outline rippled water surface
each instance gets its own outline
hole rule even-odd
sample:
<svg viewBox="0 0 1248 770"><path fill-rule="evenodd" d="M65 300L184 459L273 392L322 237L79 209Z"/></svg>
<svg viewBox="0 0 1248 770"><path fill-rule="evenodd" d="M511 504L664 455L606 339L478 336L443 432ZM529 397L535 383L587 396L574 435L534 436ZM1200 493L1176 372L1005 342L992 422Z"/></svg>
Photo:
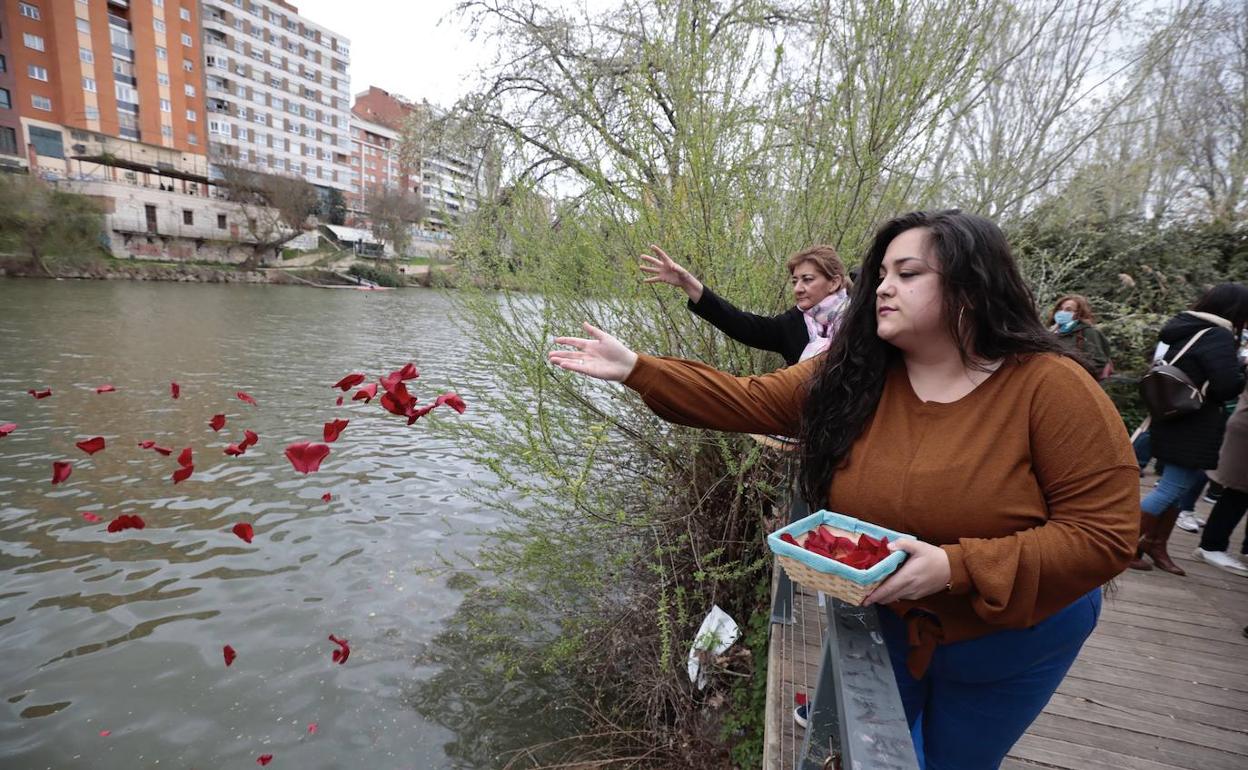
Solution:
<svg viewBox="0 0 1248 770"><path fill-rule="evenodd" d="M491 527L496 515L461 494L483 472L420 422L412 427L372 405L335 406L330 384L348 372L384 373L413 360L423 373L412 389L423 400L452 383L471 406L463 417L443 408L426 420L481 420L471 403L490 380L473 366L473 345L451 325L451 302L430 290L376 293L274 287L0 280L0 421L20 425L0 442L0 762L4 768L254 767L258 754L274 754L273 768L421 768L450 766L442 747L455 736L420 717L410 705L413 689L438 671L424 651L463 598L444 581L418 572L439 555L472 548L475 532ZM282 454L287 443L321 439L321 424L335 417L351 421L317 474L297 475ZM195 474L175 487L170 480L176 461L135 446L145 438L173 448L194 447ZM121 513L141 514L148 528L111 534L81 518L84 510L108 520ZM221 453L246 427L259 433L261 443L236 459ZM346 666L332 664L330 633L349 639L353 651ZM88 458L73 443L96 434L106 437L108 448ZM52 461L72 460L72 477L56 487L50 484ZM250 546L229 532L239 520L255 524ZM217 434L206 423L218 411L229 420ZM236 647L239 659L226 669L222 645ZM233 397L241 388L259 400L254 408ZM55 394L37 401L25 391L47 387ZM169 382L183 386L180 400L170 399ZM92 389L107 382L118 392L99 395Z"/></svg>

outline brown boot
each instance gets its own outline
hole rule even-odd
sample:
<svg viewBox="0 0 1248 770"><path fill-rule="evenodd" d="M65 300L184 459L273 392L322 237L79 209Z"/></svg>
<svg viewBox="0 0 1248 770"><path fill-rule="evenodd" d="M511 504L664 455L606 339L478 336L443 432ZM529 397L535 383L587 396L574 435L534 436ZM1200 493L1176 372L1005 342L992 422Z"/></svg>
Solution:
<svg viewBox="0 0 1248 770"><path fill-rule="evenodd" d="M1149 544L1143 552L1152 559L1158 569L1180 576L1185 576L1185 571L1172 561L1168 554L1166 546L1180 512L1178 506L1174 506L1167 509L1157 517Z"/></svg>
<svg viewBox="0 0 1248 770"><path fill-rule="evenodd" d="M1140 536L1135 557L1129 564L1129 568L1142 571L1152 570L1154 565L1144 556L1146 549L1151 543L1152 534L1158 517L1153 516L1141 511L1140 520Z"/></svg>

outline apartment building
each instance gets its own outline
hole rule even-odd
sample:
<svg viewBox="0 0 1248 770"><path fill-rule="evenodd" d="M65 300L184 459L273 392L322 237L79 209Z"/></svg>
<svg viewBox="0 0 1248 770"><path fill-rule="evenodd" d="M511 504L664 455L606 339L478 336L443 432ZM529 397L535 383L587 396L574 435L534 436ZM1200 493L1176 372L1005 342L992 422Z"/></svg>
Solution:
<svg viewBox="0 0 1248 770"><path fill-rule="evenodd" d="M222 165L237 165L256 171L304 178L327 194L330 189L350 191L349 78L349 43L345 38L300 16L296 7L280 0L202 0L208 149L214 176L219 176Z"/></svg>
<svg viewBox="0 0 1248 770"><path fill-rule="evenodd" d="M438 116L440 111L427 103L414 103L371 85L367 90L357 94L352 108L352 146L354 175L348 205L358 222L367 222L367 198L371 192L389 186L419 194L426 204L427 212L423 228L429 234L443 233L463 215L475 210L479 204L481 156L463 157L444 152L433 153L413 160L413 168L404 168L399 159L398 140L412 116L423 110L427 116Z"/></svg>
<svg viewBox="0 0 1248 770"><path fill-rule="evenodd" d="M415 179L407 169L403 168L399 151L400 133L387 126L360 118L353 115L351 126L351 140L352 144L350 189L347 194L348 224L355 226L369 226L368 201L374 196L392 192L405 192L416 195Z"/></svg>
<svg viewBox="0 0 1248 770"><path fill-rule="evenodd" d="M194 0L6 0L0 31L7 49L3 56L7 78L0 79L0 154L4 149L12 126L20 154L32 171L51 178L91 176L115 178L118 169L164 170L183 179L205 179L206 163L198 3ZM3 107L17 115L16 127Z"/></svg>
<svg viewBox="0 0 1248 770"><path fill-rule="evenodd" d="M20 148L22 143L19 139L21 127L16 101L17 87L17 79L11 65L12 59L9 44L13 28L8 21L8 2L0 2L0 167L12 169L24 166L23 154Z"/></svg>

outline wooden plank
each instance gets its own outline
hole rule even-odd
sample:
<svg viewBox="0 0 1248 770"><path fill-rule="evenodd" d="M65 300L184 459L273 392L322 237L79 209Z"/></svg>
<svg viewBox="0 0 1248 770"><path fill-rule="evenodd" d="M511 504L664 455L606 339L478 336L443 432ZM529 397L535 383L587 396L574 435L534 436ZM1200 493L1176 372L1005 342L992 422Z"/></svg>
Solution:
<svg viewBox="0 0 1248 770"><path fill-rule="evenodd" d="M1187 698L1230 709L1243 709L1242 694L1234 691L1228 691L1209 684L1195 684L1165 677L1146 680L1138 673L1100 666L1081 666L1077 663L1072 669L1072 673L1090 681L1117 685L1130 688L1141 688L1147 680L1150 690L1162 698L1175 697Z"/></svg>
<svg viewBox="0 0 1248 770"><path fill-rule="evenodd" d="M1244 757L1233 753L1190 744L1173 742L1151 736L1106 729L1094 724L1047 713L1040 716L1029 730L1029 734L1058 740L1077 746L1100 749L1113 752L1121 757L1121 767L1135 767L1138 760L1152 760L1191 770L1243 770Z"/></svg>
<svg viewBox="0 0 1248 770"><path fill-rule="evenodd" d="M1248 735L1190 721L1180 724L1173 719L1140 711L1132 711L1062 694L1059 690L1050 701L1044 712L1093 723L1110 728L1168 739L1177 742L1216 748L1248 757Z"/></svg>
<svg viewBox="0 0 1248 770"><path fill-rule="evenodd" d="M1109 750L1070 744L1063 740L1027 733L1019 740L1010 752L1010 756L1031 761L1048 768L1059 768L1063 770L1123 770L1127 768L1134 770L1187 770L1171 764L1145 759L1126 764L1122 756Z"/></svg>
<svg viewBox="0 0 1248 770"><path fill-rule="evenodd" d="M1171 695L1161 695L1152 690L1144 690L1085 678L1078 672L1073 670L1063 682L1059 691L1067 695L1094 700L1103 700L1129 708L1150 712L1177 719L1190 719L1233 731L1248 732L1248 711L1223 705Z"/></svg>
<svg viewBox="0 0 1248 770"><path fill-rule="evenodd" d="M1173 646L1151 641L1140 640L1132 642L1129 646L1123 644L1121 640L1103 635L1099 629L1085 642L1084 649L1098 649L1117 651L1129 649L1156 662L1157 667L1164 666L1168 661L1179 657L1193 664L1209 669L1211 673L1220 671L1235 673L1246 670L1242 657L1213 654L1189 650L1177 652Z"/></svg>
<svg viewBox="0 0 1248 770"><path fill-rule="evenodd" d="M1173 646L1176 651L1175 657L1181 657L1181 653L1187 649L1222 656L1227 656L1242 659L1245 653L1245 647L1240 643L1206 638L1156 629L1152 630L1102 619L1098 625L1097 633L1107 637L1112 637L1126 643L1122 645L1122 649L1129 649L1136 641L1151 641Z"/></svg>
<svg viewBox="0 0 1248 770"><path fill-rule="evenodd" d="M1176 635L1211 641L1222 641L1248 652L1248 639L1244 638L1241 631L1230 624L1229 620L1220 627L1207 626L1172 620L1146 613L1133 614L1118 612L1103 612L1099 624L1119 624L1152 631L1160 631Z"/></svg>
<svg viewBox="0 0 1248 770"><path fill-rule="evenodd" d="M1145 674L1141 681L1141 689L1148 689L1151 677L1162 676L1182 682L1205 684L1226 690L1239 692L1248 696L1248 673L1237 673L1221 671L1215 672L1182 661L1181 656L1163 661L1139 655L1127 650L1108 651L1085 647L1077 660L1086 665L1096 665Z"/></svg>

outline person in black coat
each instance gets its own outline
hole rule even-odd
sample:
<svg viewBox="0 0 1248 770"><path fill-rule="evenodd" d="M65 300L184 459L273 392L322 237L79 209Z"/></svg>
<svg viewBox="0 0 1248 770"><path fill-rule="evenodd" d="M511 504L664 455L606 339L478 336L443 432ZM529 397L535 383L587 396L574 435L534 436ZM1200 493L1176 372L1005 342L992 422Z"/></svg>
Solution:
<svg viewBox="0 0 1248 770"><path fill-rule="evenodd" d="M1237 398L1245 386L1245 370L1237 355L1239 337L1248 322L1248 286L1226 282L1210 289L1187 311L1182 312L1163 326L1159 337L1168 347L1165 359L1188 375L1194 384L1204 389L1204 403L1198 411L1168 420L1152 422L1150 429L1152 454L1166 464L1156 488L1141 501L1141 539L1136 559L1129 565L1136 569L1152 569L1145 555L1160 569L1179 575L1186 574L1169 557L1165 546L1179 514L1183 497L1205 482L1205 471L1217 467L1227 416L1224 404ZM1179 355L1191 341L1190 347Z"/></svg>
<svg viewBox="0 0 1248 770"><path fill-rule="evenodd" d="M641 270L647 274L646 283L668 283L684 290L688 298L688 309L709 322L733 339L750 347L779 353L789 366L824 351L839 326L841 314L848 304L848 291L852 285L843 265L832 246L817 245L795 253L785 263L791 277L795 306L778 315L766 316L743 311L715 293L666 254L659 246L651 245L653 255L643 254Z"/></svg>

